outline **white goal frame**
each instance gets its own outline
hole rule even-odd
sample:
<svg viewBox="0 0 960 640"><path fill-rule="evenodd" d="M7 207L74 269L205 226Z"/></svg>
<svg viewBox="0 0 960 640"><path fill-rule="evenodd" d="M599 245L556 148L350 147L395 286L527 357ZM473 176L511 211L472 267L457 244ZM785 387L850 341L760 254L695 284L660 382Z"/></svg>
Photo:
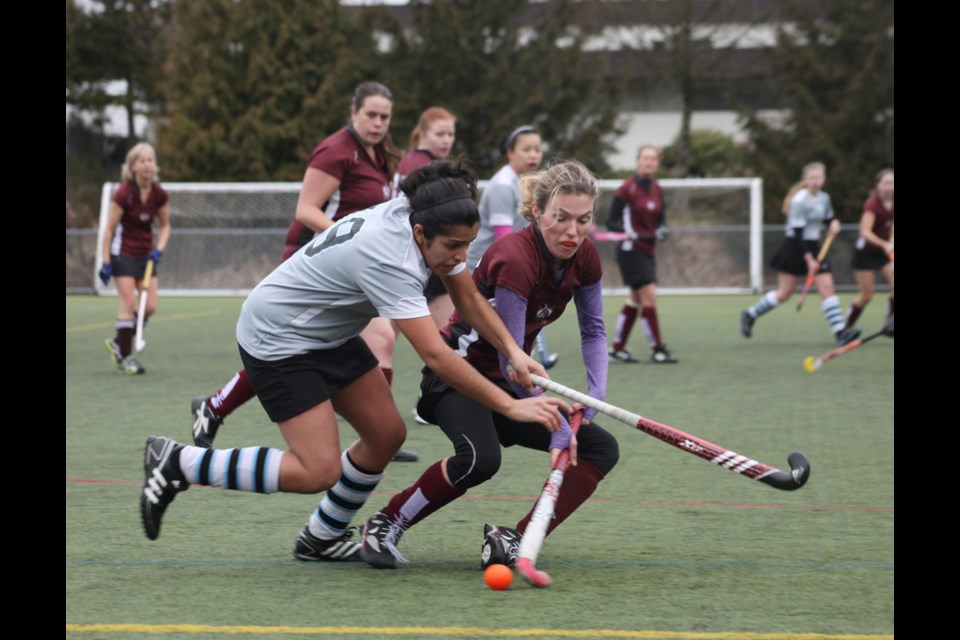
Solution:
<svg viewBox="0 0 960 640"><path fill-rule="evenodd" d="M742 230L749 230L749 278L747 287L658 287L658 293L667 295L736 294L756 293L763 289L763 202L761 178L706 178L702 179L659 179L660 185L665 188L709 189L714 188L743 188L749 192L749 211ZM189 182L162 182L173 202L178 191L210 193L299 193L302 182L195 183ZM92 277L97 295L117 295L112 283L104 287L97 274L102 264L101 249L112 195L120 183L111 182L103 184L97 234L96 257ZM251 289L202 289L160 288L161 294L184 296L232 296L247 295ZM282 248L281 238L287 229L283 228L229 229L216 229L217 234L269 234L278 236L276 254L278 259ZM612 193L624 182L620 180L599 180L600 191ZM604 288L604 294L623 295L629 291L626 287ZM684 233L684 227L669 226L674 233ZM490 181L484 180L477 183L480 189L486 188ZM204 229L192 229L190 233L203 233ZM292 220L295 212L291 209L288 220ZM174 240L178 230L174 224L173 234ZM725 230L741 230L740 225L735 228ZM601 220L605 217L601 211Z"/></svg>

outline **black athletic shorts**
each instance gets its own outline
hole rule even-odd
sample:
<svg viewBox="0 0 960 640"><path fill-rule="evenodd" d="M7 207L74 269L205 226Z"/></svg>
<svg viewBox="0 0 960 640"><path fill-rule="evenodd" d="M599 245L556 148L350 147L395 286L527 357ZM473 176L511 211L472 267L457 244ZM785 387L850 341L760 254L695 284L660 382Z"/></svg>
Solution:
<svg viewBox="0 0 960 640"><path fill-rule="evenodd" d="M625 251L618 247L616 257L624 284L633 289L641 288L647 285L656 283L656 260L654 255L638 251Z"/></svg>
<svg viewBox="0 0 960 640"><path fill-rule="evenodd" d="M799 277L806 277L808 273L807 264L803 257L803 253L798 251L796 240L784 237L770 261L770 266L778 272L785 273ZM809 251L816 257L820 250L819 243L811 241L803 243L805 250ZM830 261L826 259L820 263L818 274L828 273L832 271Z"/></svg>
<svg viewBox="0 0 960 640"><path fill-rule="evenodd" d="M140 258L135 258L113 255L111 255L112 275L115 277L121 276L132 277L138 280L142 280L144 276L148 257ZM151 276L156 277L158 273L157 265L155 262Z"/></svg>
<svg viewBox="0 0 960 640"><path fill-rule="evenodd" d="M880 270L890 262L889 258L886 254L863 250L856 250L852 260L852 265L855 270L866 270L873 271Z"/></svg>
<svg viewBox="0 0 960 640"><path fill-rule="evenodd" d="M266 361L255 358L239 346L240 355L254 390L271 420L278 423L292 418L322 403L372 369L378 366L378 362L364 341L358 337L354 337L341 346L333 349L313 351L275 361Z"/></svg>
<svg viewBox="0 0 960 640"><path fill-rule="evenodd" d="M431 273L424 289L424 294L428 303L434 299L442 295L446 295L447 291L440 277L433 273Z"/></svg>

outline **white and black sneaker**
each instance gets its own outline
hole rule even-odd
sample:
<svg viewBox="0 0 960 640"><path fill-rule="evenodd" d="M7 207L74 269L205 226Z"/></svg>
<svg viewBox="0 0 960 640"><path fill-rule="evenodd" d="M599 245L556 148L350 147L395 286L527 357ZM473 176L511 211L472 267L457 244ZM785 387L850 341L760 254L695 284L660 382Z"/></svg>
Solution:
<svg viewBox="0 0 960 640"><path fill-rule="evenodd" d="M316 537L309 530L309 525L305 525L297 537L292 554L294 558L303 561L359 561L360 542L352 539L355 528L351 527L338 537L331 540L324 540Z"/></svg>
<svg viewBox="0 0 960 640"><path fill-rule="evenodd" d="M678 362L678 359L676 358L670 353L665 344L661 344L653 349L651 356L651 361L660 364L673 364Z"/></svg>
<svg viewBox="0 0 960 640"><path fill-rule="evenodd" d="M631 353L627 348L615 349L611 348L608 353L611 361L623 363L635 363L639 362Z"/></svg>
<svg viewBox="0 0 960 640"><path fill-rule="evenodd" d="M164 512L177 493L187 490L189 485L179 468L179 452L184 446L168 438L159 436L149 436L146 442L144 466L145 481L140 496L141 515L146 535L149 539L154 540L158 537Z"/></svg>
<svg viewBox="0 0 960 640"><path fill-rule="evenodd" d="M137 375L145 373L145 369L132 354L124 358L119 365L120 371L122 374L129 375Z"/></svg>
<svg viewBox="0 0 960 640"><path fill-rule="evenodd" d="M218 429L223 424L223 419L219 417L210 409L208 399L201 397L192 399L191 408L191 412L193 419L192 431L194 444L199 447L206 448L211 448Z"/></svg>
<svg viewBox="0 0 960 640"><path fill-rule="evenodd" d="M397 550L396 545L404 531L400 525L380 510L369 518L364 525L362 536L362 544L360 554L363 560L375 568L385 568L394 569L400 564L410 562Z"/></svg>
<svg viewBox="0 0 960 640"><path fill-rule="evenodd" d="M516 562L522 537L521 533L512 528L485 524L483 531L484 536L483 540L481 558L481 568L485 569L494 564L501 564L512 567Z"/></svg>

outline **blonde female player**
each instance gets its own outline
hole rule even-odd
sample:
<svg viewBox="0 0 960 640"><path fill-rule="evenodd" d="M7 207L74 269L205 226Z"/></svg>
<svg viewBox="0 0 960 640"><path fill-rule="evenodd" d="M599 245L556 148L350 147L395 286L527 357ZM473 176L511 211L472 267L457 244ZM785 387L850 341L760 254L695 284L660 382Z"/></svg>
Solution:
<svg viewBox="0 0 960 640"><path fill-rule="evenodd" d="M171 231L169 197L158 181L159 170L154 149L149 143L140 143L130 148L121 171L122 183L112 197L101 249L102 265L98 275L105 286L113 276L118 296L118 308L115 337L104 342L121 374L131 375L142 374L146 371L133 354L132 342L136 325L136 303L138 291L142 286L148 260L155 263L147 294L144 322L156 312L158 293L157 266L168 243ZM159 231L154 245L153 226L155 222L159 222Z"/></svg>
<svg viewBox="0 0 960 640"><path fill-rule="evenodd" d="M824 230L833 237L840 231L840 223L835 217L829 195L822 190L826 177L825 165L819 161L803 166L802 180L793 186L784 200L783 210L787 217L785 236L769 264L778 271L778 288L768 292L753 305L740 313L740 329L743 336L750 339L754 324L759 317L771 311L791 297L798 282L810 273L815 274L814 285L822 299L822 312L839 346L844 345L860 336L860 329L846 327L839 300L835 293L830 264L827 260L817 261L821 234Z"/></svg>

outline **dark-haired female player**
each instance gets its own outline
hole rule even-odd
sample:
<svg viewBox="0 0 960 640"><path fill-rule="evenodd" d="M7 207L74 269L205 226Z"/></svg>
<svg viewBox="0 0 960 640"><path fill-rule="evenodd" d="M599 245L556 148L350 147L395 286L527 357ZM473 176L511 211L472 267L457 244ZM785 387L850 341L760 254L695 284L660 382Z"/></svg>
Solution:
<svg viewBox="0 0 960 640"><path fill-rule="evenodd" d="M278 425L288 447L286 451L266 447L220 450L183 445L164 437L148 437L145 452L145 480L139 501L146 536L156 539L164 512L176 495L194 483L252 492L326 493L295 541L293 556L304 561L358 560L359 543L351 539L350 522L382 478L384 469L405 438L405 426L371 349L358 336L373 316L392 319L429 368L473 400L516 421L538 423L553 431L562 428L558 407L570 410L567 404L540 396L518 400L480 375L443 342L429 314L422 290L431 271L442 277L460 313L514 365L518 383L532 389L529 373L546 373L518 345L485 298L477 290L465 268L466 248L475 237L478 220L475 175L459 163L435 162L415 172L400 185L405 196L341 219L280 265L253 290L242 307L236 331L240 354L263 408ZM336 414L349 422L360 437L341 453Z"/></svg>
<svg viewBox="0 0 960 640"><path fill-rule="evenodd" d="M310 240L342 217L390 199L393 192L392 177L397 169L401 155L392 143L389 131L394 97L387 86L369 80L357 86L351 102L350 124L321 141L314 149L305 173L294 220L288 229L282 261L288 258ZM217 431L226 417L255 396L246 370L239 370L229 382L211 396L194 398L191 405L194 442L197 446L211 447ZM388 383L392 381L392 355L396 336L388 320L377 317L367 326L362 336L377 357ZM397 453L397 460L414 461L418 458L414 452L401 449Z"/></svg>
<svg viewBox="0 0 960 640"><path fill-rule="evenodd" d="M596 247L586 235L592 226L599 189L595 177L580 163L569 161L521 178L522 212L532 225L494 241L472 275L480 293L491 300L516 343L529 353L540 330L560 317L571 300L576 304L589 395L604 399L607 374L607 353L602 302L602 267ZM399 493L365 523L361 555L372 566L392 569L405 560L395 547L403 532L496 474L501 465L501 446L516 445L551 453L551 461L569 445L575 465L567 469L548 534L588 498L619 459L616 438L589 420L596 412L588 408L578 436L574 439L566 419L561 430L552 432L535 423L517 419L481 404L455 387L428 363L421 384L420 414L440 427L453 444L454 454L431 465L414 484ZM497 353L503 349L487 341L459 308L442 332L445 341L476 371L514 397L525 398L530 392L509 380L507 359ZM529 512L514 528L485 525L482 567L495 563L512 564L530 517Z"/></svg>

